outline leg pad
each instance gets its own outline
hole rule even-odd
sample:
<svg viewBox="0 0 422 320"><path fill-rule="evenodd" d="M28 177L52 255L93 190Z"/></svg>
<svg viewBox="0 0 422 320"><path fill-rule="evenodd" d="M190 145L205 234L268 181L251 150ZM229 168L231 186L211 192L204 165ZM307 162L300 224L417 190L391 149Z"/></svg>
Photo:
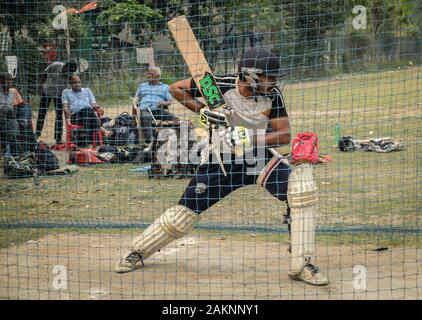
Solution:
<svg viewBox="0 0 422 320"><path fill-rule="evenodd" d="M302 164L294 168L289 176L288 201L291 212L291 273L297 273L301 272L304 266L310 262L315 253L315 243L316 221L317 208L318 198L317 187L313 177L312 166L308 164Z"/></svg>
<svg viewBox="0 0 422 320"><path fill-rule="evenodd" d="M137 252L145 259L169 243L186 235L197 221L200 219L200 216L186 207L181 205L177 205L167 210L151 225L139 236L132 241L132 250Z"/></svg>

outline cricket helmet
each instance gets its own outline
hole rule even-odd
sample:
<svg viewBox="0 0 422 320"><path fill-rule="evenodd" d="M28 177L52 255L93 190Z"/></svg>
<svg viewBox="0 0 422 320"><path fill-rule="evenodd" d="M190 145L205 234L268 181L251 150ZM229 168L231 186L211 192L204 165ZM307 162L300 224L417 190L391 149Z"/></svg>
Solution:
<svg viewBox="0 0 422 320"><path fill-rule="evenodd" d="M272 95L271 90L264 89L265 92L258 88L269 87L267 82L261 82L259 76L262 75L272 76L276 78L280 78L286 76L288 73L281 69L278 58L272 53L263 49L250 49L244 53L243 57L239 63L238 67L239 77L240 81L246 81L254 91L254 94L265 95ZM279 86L278 82L276 85Z"/></svg>
<svg viewBox="0 0 422 320"><path fill-rule="evenodd" d="M287 72L281 69L279 61L275 54L266 50L262 49L252 48L245 52L238 66L238 73L250 73L258 75L262 74L279 78L287 75Z"/></svg>

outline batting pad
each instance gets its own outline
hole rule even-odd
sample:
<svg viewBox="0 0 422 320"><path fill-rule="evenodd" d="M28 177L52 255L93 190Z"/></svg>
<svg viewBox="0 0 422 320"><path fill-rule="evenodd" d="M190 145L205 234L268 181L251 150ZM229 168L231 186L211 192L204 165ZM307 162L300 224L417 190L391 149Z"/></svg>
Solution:
<svg viewBox="0 0 422 320"><path fill-rule="evenodd" d="M318 198L317 187L313 175L313 167L309 164L302 164L293 168L289 176L288 193L288 201L291 212L291 273L299 273L307 262L314 256L315 250L315 242L316 220Z"/></svg>
<svg viewBox="0 0 422 320"><path fill-rule="evenodd" d="M173 241L186 235L193 226L200 218L200 216L186 207L181 205L177 205L167 210L158 218L139 236L134 239L131 246L145 259L147 258L160 249Z"/></svg>

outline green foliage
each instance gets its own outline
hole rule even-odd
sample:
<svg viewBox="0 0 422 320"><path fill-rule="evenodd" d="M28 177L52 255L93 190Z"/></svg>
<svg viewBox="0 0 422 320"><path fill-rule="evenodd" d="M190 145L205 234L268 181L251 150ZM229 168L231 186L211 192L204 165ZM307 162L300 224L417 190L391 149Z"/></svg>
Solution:
<svg viewBox="0 0 422 320"><path fill-rule="evenodd" d="M155 16L160 18L160 15L155 11L147 5L143 4L139 4L136 0L128 0L125 2L117 3L113 1L107 1L102 5L103 10L98 17L97 21L104 24L109 23L114 24L123 23L127 21L135 21L141 18L146 17L151 18Z"/></svg>
<svg viewBox="0 0 422 320"><path fill-rule="evenodd" d="M72 39L79 39L87 36L89 31L89 27L83 16L79 15L71 14L67 15L68 22L68 26L69 34ZM64 30L58 30L54 28L52 24L53 22L53 18L43 22L35 24L35 27L40 37L51 41L56 39L60 36L64 36Z"/></svg>
<svg viewBox="0 0 422 320"><path fill-rule="evenodd" d="M16 83L18 87L22 91L24 95L29 94L35 94L37 90L38 78L42 71L45 66L42 62L43 60L39 51L37 45L32 42L27 38L21 37L17 37L15 40L15 46L13 54L16 55L19 62Z"/></svg>
<svg viewBox="0 0 422 320"><path fill-rule="evenodd" d="M24 26L31 27L34 23L39 22L46 20L46 12L52 12L52 7L50 1L44 1L24 0L20 1L12 0L7 0L5 1L0 1L0 23L8 26L13 29L18 29Z"/></svg>
<svg viewBox="0 0 422 320"><path fill-rule="evenodd" d="M151 31L151 25L153 21L153 18L157 19L162 17L158 11L151 8L148 4L140 3L135 0L128 0L123 2L119 2L110 0L106 0L100 4L102 9L101 13L98 15L97 20L99 24L107 27L111 33L117 33L121 31L126 23L130 23L134 30L139 40L144 40L141 35L145 33L145 31Z"/></svg>
<svg viewBox="0 0 422 320"><path fill-rule="evenodd" d="M255 46L266 46L280 56L283 66L292 70L292 76L300 78L314 77L346 71L375 67L382 65L401 65L405 59L418 63L421 57L416 54L421 47L416 41L422 38L422 1L414 0L237 0L230 1L211 0L105 0L97 3L99 7L94 14L68 15L72 50L76 49L85 40L86 48L90 50L90 40L94 32L100 30L99 35L105 43L110 35L116 35L126 26L130 27L136 39L135 46L149 46L159 36L168 37L167 23L169 19L181 14L186 14L202 47L212 68L221 72L224 64L224 72L231 72L244 49ZM0 21L17 31L23 26L29 27L30 33L54 41L64 36L64 31L51 28L53 3L49 2L11 0L0 3ZM364 5L367 9L367 30L354 30L352 23L356 15L353 11L355 5ZM172 65L174 74L180 74L185 71L185 67L174 62L182 60L177 51L172 54L161 54L157 57L163 65ZM65 6L79 8L83 1L63 1ZM98 52L94 49L89 54L92 58ZM100 63L107 69L108 65L104 61ZM61 51L65 45L60 42Z"/></svg>

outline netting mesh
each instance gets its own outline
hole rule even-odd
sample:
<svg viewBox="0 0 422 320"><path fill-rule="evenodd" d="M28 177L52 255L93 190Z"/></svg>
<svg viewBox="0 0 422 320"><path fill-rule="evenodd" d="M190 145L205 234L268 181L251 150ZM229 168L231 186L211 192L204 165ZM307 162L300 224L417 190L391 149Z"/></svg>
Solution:
<svg viewBox="0 0 422 320"><path fill-rule="evenodd" d="M0 266L0 296L4 299L299 299L420 299L422 284L418 268L421 259L419 226L421 179L422 100L420 95L422 18L421 2L414 0L316 1L199 1L15 1L0 2L0 90L1 160L4 168L0 183ZM330 154L334 160L329 164L315 166L313 171L319 195L316 229L316 264L330 282L327 287L318 287L289 279L290 263L288 226L284 222L287 204L252 182L224 197L218 192L207 199L223 198L200 215L201 219L190 233L165 247L145 261L145 268L121 275L114 273L115 263L132 241L166 210L177 204L199 166L198 153L181 160L181 154L194 150L206 133L197 115L172 96L165 98L168 87L192 76L168 28L168 20L185 14L215 76L238 75L238 64L247 49L262 48L275 54L282 68L288 74L280 85L293 136L305 131L318 133L320 154ZM150 83L150 66L160 67L162 85L155 95L139 85ZM95 107L79 124L72 116L79 111L78 107ZM70 78L58 62L76 65L78 78ZM78 80L93 93L73 96ZM352 147L347 153L339 150L339 140L345 136ZM166 150L171 144L165 129L173 129L177 149ZM166 164L156 160L160 149L169 160ZM277 148L281 155L290 151L290 144ZM168 108L156 107L160 100L169 101ZM133 99L137 95L139 106L133 107ZM244 182L233 179L231 187ZM228 185L216 183L222 189Z"/></svg>

